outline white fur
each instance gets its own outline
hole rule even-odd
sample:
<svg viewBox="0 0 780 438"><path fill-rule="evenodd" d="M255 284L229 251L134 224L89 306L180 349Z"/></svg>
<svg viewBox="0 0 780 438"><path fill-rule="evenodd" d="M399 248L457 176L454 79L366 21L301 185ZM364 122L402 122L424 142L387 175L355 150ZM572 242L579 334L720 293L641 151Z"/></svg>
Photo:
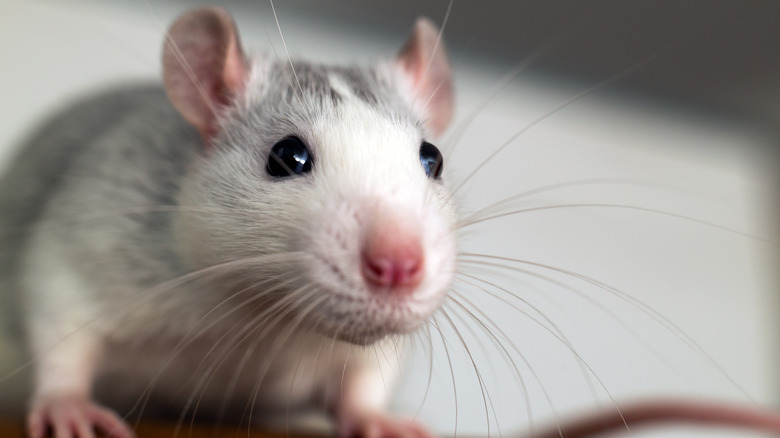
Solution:
<svg viewBox="0 0 780 438"><path fill-rule="evenodd" d="M51 394L64 380L75 382L74 392L88 393L95 365L104 377L119 373L125 386L109 381L113 397L132 403L147 384L166 395L179 395L182 406L196 393L201 404L216 409L225 396L254 401L259 409L272 411L323 405L338 411L343 399L352 400L351 410L380 410L397 375L400 348L398 336L417 329L436 311L449 288L455 264L454 210L444 184L425 175L418 152L425 135L422 121L404 102L396 69L355 70L377 85L376 103L370 105L337 70L325 77L340 99L317 95L318 87L300 87L286 69L287 65L255 54L245 89L219 119L220 134L174 181L181 188L170 228L145 228L147 222L126 217L94 227L84 222L72 232L38 230L25 271L26 285L35 300L48 301L68 316L81 305L89 313L76 321L93 322L62 349L50 349L51 341L68 333L72 320L50 319L39 307L30 318L42 358L40 370L55 381L38 378L38 393ZM120 171L109 171L111 184L102 185L100 177L75 178L53 200L50 217L66 216L69 208L100 212L147 204L159 175L166 175L167 169L155 170L156 153L170 161L168 151L149 146L151 156L137 168L122 162L129 148L138 148L129 134L127 144L114 141L102 148ZM426 273L419 285L407 293L378 293L369 288L361 273L362 250L369 233L380 232L373 224L394 222L419 239ZM308 144L315 161L311 174L278 180L264 172L270 146L287 135L297 135ZM159 146L199 152L200 145L178 144L180 133L175 126L159 133ZM214 269L189 281L186 272ZM318 67L309 66L312 81L320 79ZM86 247L88 263L73 257ZM127 187L150 187L149 193L136 193ZM195 389L187 374L196 373Z"/></svg>
<svg viewBox="0 0 780 438"><path fill-rule="evenodd" d="M314 218L309 238L313 254L334 264L347 279L347 284L339 284L325 265L313 266L311 277L326 279L332 291L349 299L365 300L371 297L360 275L359 251L374 215L390 215L392 219L410 224L419 231L425 259L426 274L422 283L408 303L406 309L414 319L404 322L407 328L421 324L438 306L439 302L448 289L454 266L454 243L451 211L445 203L443 190L435 185L422 171L419 158L420 133L412 126L396 123L361 101L353 99L340 106L334 116L323 119L313 128L320 147L329 151L319 162L323 183L316 188L318 215ZM339 234L350 237L345 248L341 248L334 242ZM316 226L317 221L324 226Z"/></svg>

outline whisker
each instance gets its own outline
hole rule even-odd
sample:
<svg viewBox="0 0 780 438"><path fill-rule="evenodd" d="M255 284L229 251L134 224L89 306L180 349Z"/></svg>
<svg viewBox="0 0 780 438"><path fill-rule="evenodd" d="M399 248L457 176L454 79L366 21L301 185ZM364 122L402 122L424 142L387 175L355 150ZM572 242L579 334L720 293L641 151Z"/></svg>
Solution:
<svg viewBox="0 0 780 438"><path fill-rule="evenodd" d="M293 74L300 93L300 97L303 99L304 93L299 80L291 57L287 48L286 43L280 24L275 8L273 0L269 0L270 6L271 6L274 18L281 40L283 47L291 68Z"/></svg>
<svg viewBox="0 0 780 438"><path fill-rule="evenodd" d="M435 56L440 47L444 31L449 19L454 0L449 0L447 8L435 42L434 47L424 71L421 77L420 84L424 83L435 58ZM421 90L418 86L417 92L411 106L414 108L420 95Z"/></svg>
<svg viewBox="0 0 780 438"><path fill-rule="evenodd" d="M469 223L486 215L491 210L506 208L506 204L525 198L542 193L573 187L579 187L591 185L641 186L655 189L672 191L676 193L687 191L692 195L699 194L685 188L675 185L655 181L631 178L614 178L605 177L601 178L591 178L566 181L542 186L513 195L507 197L501 200L479 209L472 213L466 218L460 219L465 223Z"/></svg>
<svg viewBox="0 0 780 438"><path fill-rule="evenodd" d="M489 262L467 261L462 262L476 264L500 268L510 269L516 272L539 279L573 293L593 306L598 309L620 325L623 329L661 362L665 364L669 369L676 370L676 367L663 356L651 343L632 328L630 324L617 314L594 298L567 284L536 272L501 264ZM508 290L496 284L480 278L463 273L461 275L463 275L504 292L511 297L519 301L530 308L543 319L560 334L562 333L556 324L549 318L537 307ZM484 289L481 289L486 293L508 304L513 305L502 298ZM525 314L522 310L513 306L517 310ZM598 400L594 395L594 401Z"/></svg>
<svg viewBox="0 0 780 438"><path fill-rule="evenodd" d="M446 83L445 79L441 79L437 84L435 88L432 90L431 94L425 102L422 107L422 113L426 112L430 104L439 91L441 87ZM465 48L461 50L456 59L451 64L451 70L456 71L464 55L470 47L471 41ZM418 96L419 98L419 88L418 93L415 99L415 102ZM443 34L441 29L439 35ZM444 144L448 143L445 139Z"/></svg>
<svg viewBox="0 0 780 438"><path fill-rule="evenodd" d="M493 100L502 91L517 77L534 63L542 56L548 53L553 46L561 40L561 38L554 38L533 51L511 69L508 73L504 75L494 87L488 92L488 96L458 125L446 139L444 143L451 146L447 148L447 153L451 156L465 133L478 116Z"/></svg>
<svg viewBox="0 0 780 438"><path fill-rule="evenodd" d="M494 327L498 329L498 325L492 322L485 313L463 295L453 290L452 292L457 297L452 297L451 301L469 316L473 320L477 323L480 328L488 337L497 348L502 352L505 359L514 372L515 377L520 384L526 408L526 413L530 431L534 431L532 407L527 385L516 363L509 352L503 344L485 323L462 303L460 301L464 301L473 308ZM499 329L499 334L503 337L504 341L508 342L523 361L534 377L546 398L555 418L557 418L557 412L548 394L541 381L531 367L526 357L521 353L519 348L514 343L504 332ZM496 422L498 426L498 420L496 417Z"/></svg>
<svg viewBox="0 0 780 438"><path fill-rule="evenodd" d="M510 364L513 368L522 388L524 395L529 423L533 430L533 418L531 402L528 393L527 386L516 364L511 358L511 356L504 346L495 336L492 332L488 331L488 335L499 347L510 361ZM463 308L463 304L458 301L463 301L472 307L484 318L489 321L488 316L464 295L453 290L452 292L459 298L452 301ZM530 364L520 350L508 336L494 323L492 325L497 328L499 332L515 351L519 354L526 365L530 369ZM536 374L531 371L546 397L554 415L558 416L550 398ZM538 324L544 326L541 322L526 312L507 302L507 303ZM479 325L484 326L484 322L471 312L464 308L464 309ZM482 290L487 293L492 295L488 290L480 287L472 283L468 282L467 283ZM534 309L544 318L547 318L539 311Z"/></svg>
<svg viewBox="0 0 780 438"><path fill-rule="evenodd" d="M377 351L377 347L376 344L374 344L371 346L374 352L374 355L377 362L377 368L379 372L382 383L386 394L389 394L389 389L386 382L382 368L379 364L380 364L380 359Z"/></svg>
<svg viewBox="0 0 780 438"><path fill-rule="evenodd" d="M656 321L670 332L674 334L702 357L712 366L736 389L748 400L757 406L758 403L708 352L680 327L655 309L638 299L613 286L583 274L537 262L507 257L481 254L462 253L462 255L490 259L507 261L532 266L559 273L568 277L574 278L597 287L605 291L627 303L631 304Z"/></svg>
<svg viewBox="0 0 780 438"><path fill-rule="evenodd" d="M263 328L260 322L267 315L275 312L277 307L282 307L288 304L287 301L292 301L295 297L295 291L286 297L259 314L252 317L248 323L237 325L238 329L236 334L236 338L246 331L244 336L236 342L233 342L230 350L221 355L221 360L211 367L215 370L219 369L235 351L244 342L255 332ZM194 409L191 420L194 421L196 412L207 387L212 380L215 373L204 374L192 390L192 394L183 407L181 416L179 422L183 421L183 417L193 404L195 403ZM223 335L214 342L212 346L204 355L199 365L194 369L193 377L206 365L206 360L210 358L217 348L223 346L223 341L227 336L233 334L227 330ZM280 316L275 320L268 321L265 327L267 331L282 317ZM245 350L245 357L254 351L257 344L255 343ZM235 371L234 375L237 379L238 374L243 368L243 362L241 362ZM200 395L195 401L194 396L200 389ZM231 342L225 345L225 347L231 347ZM257 296L249 301L254 301L254 299L263 296ZM179 354L181 350L175 353Z"/></svg>
<svg viewBox="0 0 780 438"><path fill-rule="evenodd" d="M713 228L743 237L758 241L775 245L780 245L780 243L771 239L754 235L708 221L663 210L631 205L594 203L580 203L576 204L563 204L524 208L485 217L458 224L457 228L463 228L484 222L500 218L529 212L561 209L578 208L606 208L630 210L652 213L663 216L671 217L695 223Z"/></svg>
<svg viewBox="0 0 780 438"><path fill-rule="evenodd" d="M280 309L272 320L262 324L258 322L253 330L247 333L246 339L250 336L254 336L253 342L244 351L244 353L237 367L237 371L231 382L231 390L234 390L239 378L237 374L243 370L248 362L258 350L260 342L274 329L278 329L281 322L297 305L293 302ZM270 367L272 359L268 356L264 356L262 363L258 364L258 377L255 383L255 387L245 405L240 422L242 424L247 418L247 434L251 433L252 419L252 411L259 388L262 384L265 374ZM275 355L279 348L279 343L273 344L271 353ZM300 301L300 297L291 297L289 301ZM305 293L305 289L301 288L298 292ZM249 409L250 401L252 409ZM266 369L261 370L261 366Z"/></svg>
<svg viewBox="0 0 780 438"><path fill-rule="evenodd" d="M303 360L304 351L301 351L294 367L292 376L290 380L289 393L293 393L294 386L296 381L301 364ZM286 404L285 415L285 436L289 438L290 434L290 417L291 401L292 400L288 399ZM318 347L314 357L313 362L316 367L316 361L322 347L321 343Z"/></svg>
<svg viewBox="0 0 780 438"><path fill-rule="evenodd" d="M308 307L299 307L299 312L291 322L287 326L286 335L284 332L277 338L275 343L271 347L267 358L264 362L264 368L259 375L254 387L248 413L248 418L253 418L257 397L259 393L260 387L271 365L271 359L275 356L277 351L285 344L295 331L299 329L303 322L307 320L311 311L329 298L325 295L315 296L311 301Z"/></svg>
<svg viewBox="0 0 780 438"><path fill-rule="evenodd" d="M344 392L346 372L351 354L351 350L350 349L347 353L342 370L341 376L340 391L340 395L339 399L340 403L344 403Z"/></svg>
<svg viewBox="0 0 780 438"><path fill-rule="evenodd" d="M430 321L426 321L425 328L426 339L428 340L428 346L427 350L428 354L428 373L426 387L422 398L414 414L411 418L416 421L426 401L430 391L433 374L433 343L430 329L431 323ZM415 332L416 335L419 332Z"/></svg>
<svg viewBox="0 0 780 438"><path fill-rule="evenodd" d="M482 323L479 319L454 297L450 297L449 302L453 303L470 317L476 321L480 329L487 335L489 340L504 353L504 356L508 363L515 373L515 377L519 379L524 390L526 388L523 380L520 374L519 369L511 356L503 345L487 326ZM485 389L493 416L499 436L502 436L500 424L495 408L486 385ZM473 337L478 339L479 337L475 330L472 328L460 314L453 311L453 315L459 319ZM462 295L453 290L452 293L462 298ZM488 419L488 436L490 435L489 428L489 416ZM485 357L489 357L487 351L485 351ZM504 339L511 342L508 337Z"/></svg>
<svg viewBox="0 0 780 438"><path fill-rule="evenodd" d="M276 59L281 62L282 60L274 45L270 35L266 26L264 26L264 32L269 42L269 44ZM304 105L303 104L302 96L295 93L295 85L291 79L286 74L285 79L291 90L293 90L293 94L300 105Z"/></svg>
<svg viewBox="0 0 780 438"><path fill-rule="evenodd" d="M461 295L460 299L464 300L482 316L509 344L521 358L529 369L545 395L556 419L556 424L560 425L560 421L551 399L542 384L540 379L533 369L525 356L521 353L519 349L499 326L487 317L481 309ZM584 359L571 345L567 339L560 334L531 317L538 324L546 331L553 336L573 353L578 362L583 365L598 382L610 399L618 415L623 417L618 404L609 390L593 369L587 363ZM484 324L481 319L473 316L474 320L483 326ZM486 326L485 329L486 333L491 336L495 336ZM624 424L630 435L628 424L624 419ZM495 338L498 345L504 345L496 338ZM529 317L531 316L519 309L517 309ZM471 312L464 308L470 315ZM561 436L564 436L561 431Z"/></svg>
<svg viewBox="0 0 780 438"><path fill-rule="evenodd" d="M491 297L502 302L527 317L536 324L548 330L541 321L521 308L516 304L494 292L490 291L487 287L491 287L505 294L531 309L540 318L565 341L563 345L570 350L575 350L573 345L564 332L556 323L536 306L508 289L495 283L476 276L461 272L458 275L462 277L467 277L473 281L468 281L458 277L458 280L463 281L472 286L477 288ZM578 360L576 360L591 393L594 403L598 404L599 400L592 379L586 367ZM476 285L473 280L486 286L485 287ZM561 286L573 291L573 288L568 288L562 283ZM546 281L551 279L539 277Z"/></svg>
<svg viewBox="0 0 780 438"><path fill-rule="evenodd" d="M555 280L547 276L531 271L518 268L512 268L514 271L538 278L574 293L579 297L587 301L612 318L622 326L625 330L631 334L651 351L655 352L651 345L635 332L622 318L592 297L564 283ZM507 266L483 261L473 261L461 260L465 263L470 263L507 268ZM464 255L490 259L495 257L500 259L502 257L483 254L462 254ZM516 259L505 260L508 261L514 261L517 263L524 263L527 261ZM589 283L595 286L608 291L607 289L593 283ZM535 262L526 262L531 265L536 266ZM688 346L693 348L692 344L685 342ZM628 296L622 298L627 301ZM661 324L662 321L655 320ZM509 295L515 296L513 293Z"/></svg>
<svg viewBox="0 0 780 438"><path fill-rule="evenodd" d="M472 170L451 192L450 196L454 196L465 184L489 162L510 145L518 138L531 129L555 114L577 102L596 91L620 80L659 58L670 47L665 47L664 50L659 51L645 58L623 70L596 84L580 92L533 120L518 131L491 153Z"/></svg>
<svg viewBox="0 0 780 438"><path fill-rule="evenodd" d="M452 359L447 344L447 340L439 324L435 314L431 317L432 325L440 336L450 370L451 380L454 398L453 396L454 405L455 421L453 433L453 437L457 437L459 409L458 395L454 369L452 363Z"/></svg>
<svg viewBox="0 0 780 438"><path fill-rule="evenodd" d="M237 349L243 343L251 336L263 328L262 322L268 314L272 314L277 311L277 307L293 309L295 307L287 302L295 300L298 295L305 293L306 288L302 287L295 291L291 292L285 297L264 311L252 318L248 324L239 325L240 329L236 334L236 338L245 332L244 336L236 342L234 342L232 348L228 351L221 355L222 359L216 366L215 369L220 368ZM256 349L259 342L265 335L285 314L280 312L277 318L269 321L265 321L265 334L255 337L254 342L249 348L245 349L242 360L234 370L231 382L234 386L229 386L226 395L232 394L234 390L241 372L249 358ZM201 364L196 368L196 372L205 364L205 360L211 356L217 347L222 346L222 340L229 334L227 333L215 341L211 349L208 350L201 361ZM207 380L201 381L196 387L202 387L201 397L214 375ZM195 406L196 412L201 400L199 397ZM223 397L223 401L227 400L227 397ZM228 343L225 347L231 346Z"/></svg>
<svg viewBox="0 0 780 438"><path fill-rule="evenodd" d="M484 384L484 380L466 343L460 332L444 308L443 307L438 310L443 316L455 333L470 360L473 369L478 381L482 395L484 407L485 407L485 414L487 429L487 435L490 436L490 409L488 403L492 409L493 404ZM495 411L493 411L494 417L495 419Z"/></svg>
<svg viewBox="0 0 780 438"><path fill-rule="evenodd" d="M187 61L178 44L168 32L164 32L164 36L165 42L171 49L178 62L183 68L185 73L197 91L201 96L208 109L217 120L221 114L192 68ZM146 3L157 28L164 31L166 27L160 20L148 0ZM221 134L225 136L231 143L235 141L230 130L222 130Z"/></svg>
<svg viewBox="0 0 780 438"><path fill-rule="evenodd" d="M204 207L173 205L141 205L123 209L119 209L108 212L103 212L99 214L86 214L68 218L60 219L46 219L38 221L35 226L41 229L45 229L78 225L89 222L102 220L147 213L182 213L226 215L235 214L234 217L242 217L235 212L223 211L217 209L212 209ZM21 226L14 228L5 228L0 231L0 239L9 238L22 235L29 232L29 226Z"/></svg>
<svg viewBox="0 0 780 438"><path fill-rule="evenodd" d="M288 260L294 260L298 253L289 253L285 254L273 254L218 263L192 271L150 287L136 295L120 300L101 315L79 324L75 328L64 334L54 343L48 349L54 349L68 340L77 333L110 316L114 318L121 314L145 304L156 296L163 293L168 292L191 281L201 280L207 275L223 273L226 268L232 268L246 265L250 266L260 263L270 263ZM0 384L18 375L27 368L40 359L41 353L32 353L30 358L0 378Z"/></svg>

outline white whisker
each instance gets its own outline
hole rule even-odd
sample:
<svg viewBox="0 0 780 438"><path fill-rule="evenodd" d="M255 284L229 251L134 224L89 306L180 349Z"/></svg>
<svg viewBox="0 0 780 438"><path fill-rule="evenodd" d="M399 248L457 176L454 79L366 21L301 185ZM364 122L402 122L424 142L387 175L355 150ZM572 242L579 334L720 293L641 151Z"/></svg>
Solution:
<svg viewBox="0 0 780 438"><path fill-rule="evenodd" d="M476 174L488 163L492 160L521 136L542 122L548 119L555 114L588 96L596 91L614 83L635 72L658 58L662 52L660 52L648 57L596 84L578 93L534 119L519 130L496 149L477 165L471 171L451 192L452 197Z"/></svg>
<svg viewBox="0 0 780 438"><path fill-rule="evenodd" d="M281 40L282 44L290 66L297 85L298 89L300 93L300 98L303 98L304 93L299 80L291 57L287 48L286 43L281 27L276 11L273 0L269 0L270 6L271 6L274 18Z"/></svg>
<svg viewBox="0 0 780 438"><path fill-rule="evenodd" d="M485 415L488 437L490 437L490 411L493 410L494 419L496 417L491 398L487 390L483 377L476 364L476 362L467 344L454 322L442 306L439 311L448 323L455 333L468 357L480 387L480 392L481 390L485 411Z"/></svg>
<svg viewBox="0 0 780 438"><path fill-rule="evenodd" d="M752 403L758 405L757 401L698 343L678 325L647 304L615 287L588 276L565 269L556 267L541 263L505 257L480 254L471 254L463 253L463 255L471 255L483 258L506 261L533 266L565 275L595 286L624 301L634 306L653 319L670 332L674 334L683 342L695 351L721 374L736 389L741 392L744 397Z"/></svg>

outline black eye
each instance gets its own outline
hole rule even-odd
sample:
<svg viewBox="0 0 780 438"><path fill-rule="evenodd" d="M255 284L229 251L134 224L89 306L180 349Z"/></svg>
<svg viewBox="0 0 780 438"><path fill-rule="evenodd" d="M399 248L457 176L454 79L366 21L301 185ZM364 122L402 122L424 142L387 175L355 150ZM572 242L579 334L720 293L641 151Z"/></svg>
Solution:
<svg viewBox="0 0 780 438"><path fill-rule="evenodd" d="M272 176L280 178L303 174L309 172L312 166L313 158L308 148L304 142L296 137L286 137L274 145L269 156L266 168L267 172Z"/></svg>
<svg viewBox="0 0 780 438"><path fill-rule="evenodd" d="M430 143L423 141L420 148L420 159L427 176L435 179L439 179L443 168L443 158L439 150L435 146Z"/></svg>

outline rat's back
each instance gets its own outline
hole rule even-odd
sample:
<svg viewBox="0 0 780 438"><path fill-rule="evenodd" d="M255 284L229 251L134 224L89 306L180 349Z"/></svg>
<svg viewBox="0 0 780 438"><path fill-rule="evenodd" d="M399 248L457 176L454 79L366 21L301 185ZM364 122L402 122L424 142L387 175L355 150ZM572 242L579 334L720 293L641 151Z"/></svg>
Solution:
<svg viewBox="0 0 780 438"><path fill-rule="evenodd" d="M101 151L97 154L95 148L108 146L112 149L121 149L124 143L132 143L133 129L142 126L148 127L143 135L167 136L171 130L184 137L186 146L196 140L197 135L184 123L170 104L161 87L153 85L141 85L116 89L90 97L61 110L41 126L18 150L16 156L6 163L0 176L0 294L3 304L0 308L0 328L10 330L15 339L21 334L21 321L19 289L19 270L35 227L52 218L43 219L51 200L70 188L69 183L75 178L92 177L93 186L100 185L100 173L122 172L122 169L107 170L99 157L108 154L127 155L128 161L132 161L132 151ZM66 226L70 220L74 223L89 219L85 217L60 217L45 226ZM159 148L159 143L171 143L164 141L145 142L139 137L138 148ZM134 155L141 155L143 151L139 150ZM166 125L165 129L154 129ZM112 137L120 141L109 141Z"/></svg>

